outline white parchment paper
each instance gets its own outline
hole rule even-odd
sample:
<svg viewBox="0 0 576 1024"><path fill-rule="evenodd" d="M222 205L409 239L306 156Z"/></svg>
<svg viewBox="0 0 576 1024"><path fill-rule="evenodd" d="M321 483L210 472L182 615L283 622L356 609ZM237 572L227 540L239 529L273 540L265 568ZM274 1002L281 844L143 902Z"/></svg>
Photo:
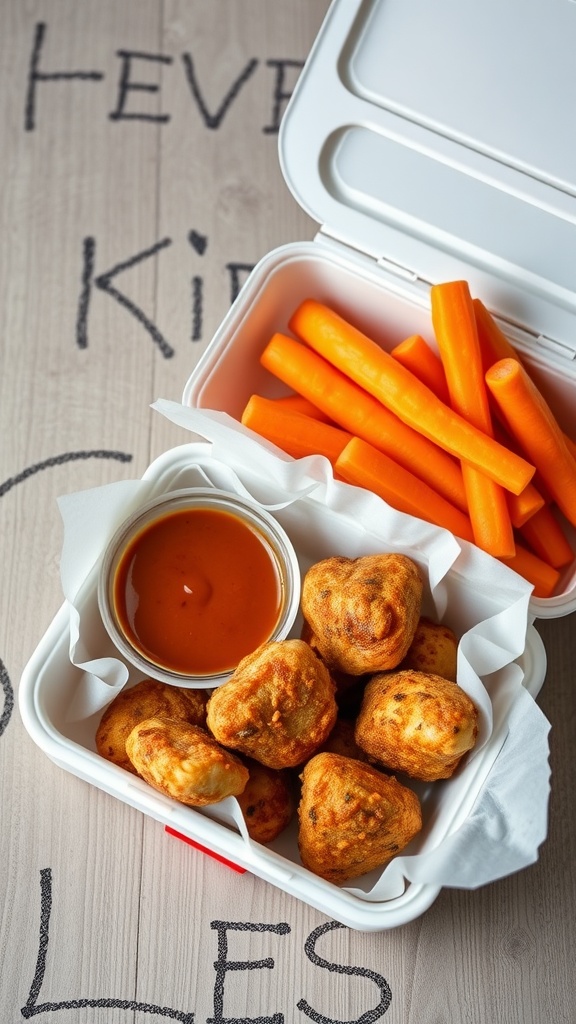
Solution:
<svg viewBox="0 0 576 1024"><path fill-rule="evenodd" d="M528 609L531 587L517 575L467 542L457 541L451 534L390 508L376 496L334 480L328 462L319 456L294 461L223 413L195 410L161 399L152 407L185 430L205 439L172 450L151 466L143 480L126 481L60 498L59 505L65 527L60 576L70 611L70 659L79 671L79 682L68 713L71 721L91 717L106 706L135 675L111 647L99 618L95 592L98 566L108 539L124 519L151 497L187 486L209 485L252 497L278 517L296 547L303 572L315 560L336 553L354 556L384 550L401 550L418 562L426 582L423 611L449 623L459 636L458 681L479 708L480 731L475 748L452 779L430 785L414 784L422 800L425 824L420 836L382 871L366 876L347 889L361 900L380 901L393 899L403 892L407 882L471 889L520 869L535 861L546 834L549 790L548 723L528 690L538 691L546 667L542 652L529 667L541 679L528 678L521 664L531 624ZM247 845L253 847L236 801L229 799L214 818L226 811ZM290 831L276 848L295 865L300 865L295 838Z"/></svg>

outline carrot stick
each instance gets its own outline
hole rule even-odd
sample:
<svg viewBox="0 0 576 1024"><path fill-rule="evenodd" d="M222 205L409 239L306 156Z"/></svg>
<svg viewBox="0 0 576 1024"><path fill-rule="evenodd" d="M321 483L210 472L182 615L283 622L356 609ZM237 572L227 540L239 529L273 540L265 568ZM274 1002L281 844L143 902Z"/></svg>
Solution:
<svg viewBox="0 0 576 1024"><path fill-rule="evenodd" d="M311 417L279 407L275 400L252 394L242 414L241 422L295 458L316 454L324 455L333 464L345 445L350 439L351 435L337 427L329 425Z"/></svg>
<svg viewBox="0 0 576 1024"><path fill-rule="evenodd" d="M553 499L571 523L576 526L576 463L565 442L563 433L544 398L518 360L506 358L495 363L486 374L486 382L505 419L509 430L536 467Z"/></svg>
<svg viewBox="0 0 576 1024"><path fill-rule="evenodd" d="M513 358L520 359L519 354L501 330L493 317L481 300L475 298L472 300L483 366L485 373L496 362L504 358Z"/></svg>
<svg viewBox="0 0 576 1024"><path fill-rule="evenodd" d="M523 525L520 532L530 547L537 555L556 569L560 569L574 560L575 555L561 526L549 506L544 506Z"/></svg>
<svg viewBox="0 0 576 1024"><path fill-rule="evenodd" d="M560 572L523 546L517 543L515 555L509 559L502 559L502 561L533 585L533 593L534 597L547 598L551 596L560 578Z"/></svg>
<svg viewBox="0 0 576 1024"><path fill-rule="evenodd" d="M323 304L310 299L304 301L292 316L290 324L292 330L329 361L394 412L403 421L455 456L469 462L514 493L520 493L532 477L534 469L527 461L505 449L494 440L464 420L376 343Z"/></svg>
<svg viewBox="0 0 576 1024"><path fill-rule="evenodd" d="M516 358L522 365L530 376L530 369L523 357L511 343L501 330L492 315L479 299L474 298L473 302L485 374L494 363L505 358ZM576 457L576 443L564 431L564 439L571 451L573 456Z"/></svg>
<svg viewBox="0 0 576 1024"><path fill-rule="evenodd" d="M449 396L445 372L440 358L420 335L416 334L407 338L393 348L390 354L407 369L411 371L419 380L432 390L437 397L447 404L449 403Z"/></svg>
<svg viewBox="0 0 576 1024"><path fill-rule="evenodd" d="M391 355L409 369L442 400L449 401L448 389L442 360L419 335L413 335L391 350ZM508 512L512 526L519 529L546 501L531 481L518 496L509 491L505 491ZM506 436L499 422L494 429L494 434L499 442L506 447L510 446L510 436ZM576 454L576 444L573 443L575 456Z"/></svg>
<svg viewBox="0 0 576 1024"><path fill-rule="evenodd" d="M513 527L518 528L522 527L533 515L545 505L545 501L544 497L531 481L520 495L514 495L506 491L506 496L510 518Z"/></svg>
<svg viewBox="0 0 576 1024"><path fill-rule="evenodd" d="M278 333L273 336L261 355L261 364L287 385L302 394L311 401L344 430L369 442L426 482L465 513L467 506L461 470L458 462L436 445L404 423L383 405L310 348L290 337Z"/></svg>
<svg viewBox="0 0 576 1024"><path fill-rule="evenodd" d="M310 401L299 394L294 393L292 394L276 397L274 401L278 406L284 408L289 411L298 412L305 415L324 422L331 422L327 416Z"/></svg>
<svg viewBox="0 0 576 1024"><path fill-rule="evenodd" d="M352 437L335 462L335 472L347 482L371 490L396 509L447 529L465 540L474 541L469 520L463 513L431 488L388 456L360 438Z"/></svg>
<svg viewBox="0 0 576 1024"><path fill-rule="evenodd" d="M473 304L468 285L466 281L452 281L433 286L431 290L432 321L446 378L451 407L476 427L493 438L493 433L488 396L485 384ZM463 477L475 541L477 545L496 557L506 556L511 557L515 551L514 536L504 489L500 485L473 466L462 463Z"/></svg>
<svg viewBox="0 0 576 1024"><path fill-rule="evenodd" d="M564 440L566 445L571 453L572 457L576 459L576 442L566 434L564 432Z"/></svg>

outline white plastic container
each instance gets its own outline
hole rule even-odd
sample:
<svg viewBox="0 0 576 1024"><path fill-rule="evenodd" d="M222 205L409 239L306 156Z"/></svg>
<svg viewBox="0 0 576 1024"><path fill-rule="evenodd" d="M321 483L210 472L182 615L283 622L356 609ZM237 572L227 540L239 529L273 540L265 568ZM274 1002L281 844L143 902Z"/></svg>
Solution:
<svg viewBox="0 0 576 1024"><path fill-rule="evenodd" d="M274 331L284 330L296 305L309 295L331 305L388 349L413 332L430 338L429 287L435 281L466 278L529 361L565 429L573 427L576 294L569 276L576 263L576 204L566 134L549 133L545 155L534 142L531 119L507 108L508 65L502 64L507 37L526 13L518 1L496 9L495 1L474 9L476 41L482 41L482 27L498 23L478 61L489 51L491 80L506 124L503 140L497 137L498 124L484 114L481 88L442 88L442 76L417 78L425 88L420 112L408 72L426 59L442 66L441 46L462 48L462 39L451 40L447 29L461 13L433 4L435 24L444 27L429 55L430 35L424 24L430 5L396 0L334 0L283 123L280 150L285 178L306 210L322 225L314 241L277 248L258 264L185 387L182 405L194 412L193 426L213 438L213 409L230 415L217 425L248 451L246 463L224 459L246 488L275 510L296 547L302 572L312 560L337 551L354 554L382 547L391 537L376 528L364 494L330 480L288 505L274 483L274 454L234 425L251 393L280 394L283 388L260 367L258 356ZM79 683L79 670L69 659L69 613L63 606L27 666L20 685L20 710L31 737L60 766L164 823L172 831L253 872L346 925L368 931L397 927L417 917L429 907L445 882L414 882L394 886L384 899L332 885L306 871L298 861L293 828L269 849L250 842L231 822L229 808L217 806L201 812L174 803L95 754L96 718L69 722L68 709ZM495 730L458 779L422 792L426 826L409 853L433 854L443 842L456 841L473 817L499 763L507 756L510 701L497 673L491 700ZM215 487L228 485L220 479L221 463L207 444L190 444L166 453L144 474L153 495L212 479ZM473 629L507 607L505 590L478 587L476 579L456 571L449 575L448 625L460 605L473 601L475 623L454 624ZM545 678L546 654L535 629L528 624L523 647L505 668L519 674L522 688L535 698ZM564 615L576 609L576 563L564 572L557 597L530 601L529 618ZM533 44L531 74L542 59L539 32L550 13L543 2L532 6L526 48ZM568 50L565 63L554 53L554 67L571 68L570 37L576 30L573 17L555 42ZM545 113L565 124L572 107L567 92L560 97L564 116L550 100ZM417 557L427 556L431 535L428 528ZM92 608L94 581L87 580L85 602ZM539 75L539 85L552 88L559 79ZM415 39L415 18L422 18L422 29ZM537 810L546 817L546 795Z"/></svg>
<svg viewBox="0 0 576 1024"><path fill-rule="evenodd" d="M19 704L24 725L35 742L57 765L162 822L171 831L254 873L345 924L363 930L382 930L400 925L420 915L437 897L441 884L406 882L402 876L392 879L386 899L371 891L379 873L363 879L364 891L334 886L301 867L296 844L296 821L273 843L266 847L250 841L241 825L234 800L195 810L167 798L136 777L102 758L96 751L95 734L101 711L79 717L74 710L79 690L86 685L86 670L70 660L70 607L64 603L29 662L20 681ZM422 855L424 873L427 859L446 842L468 845L462 832L481 799L494 764L503 764L506 775L516 776L505 768L509 739L509 714L520 686L535 698L544 680L546 661L543 645L533 626L520 630L514 640L519 654L499 648L502 635L506 644L510 597L505 589L483 587L477 594L477 581L458 564L436 583L436 602L448 601L444 620L465 638L460 647L470 646L468 680L472 670L493 669L483 678L489 690L490 729L483 709L481 729L488 735L455 777L443 783L413 784L422 799L424 828L405 853ZM266 506L277 505L274 514L294 544L302 573L316 559L337 551L350 556L398 547L418 560L426 578L432 573L440 531L423 523L413 535L409 518L391 512L392 532L381 511L381 500L368 496L359 501L347 485L329 482L316 488L303 487L288 495L274 480L286 467L264 452L260 469L249 442L246 460L220 456L203 443L192 443L168 451L151 465L143 477L149 500L181 488L206 487L208 483L230 490L235 478L239 494L245 489ZM78 602L81 629L87 634L86 647L95 657L120 659L98 618L96 594L99 562L87 573ZM492 848L492 870L498 870L505 859L501 836ZM529 777L517 775L518 789L530 793L530 817L534 795ZM540 769L538 748L531 736L531 761L526 770ZM431 611L431 584L425 584L425 608ZM414 549L403 541L402 532L409 525ZM292 635L299 636L302 621L296 621ZM130 683L141 675L131 670Z"/></svg>

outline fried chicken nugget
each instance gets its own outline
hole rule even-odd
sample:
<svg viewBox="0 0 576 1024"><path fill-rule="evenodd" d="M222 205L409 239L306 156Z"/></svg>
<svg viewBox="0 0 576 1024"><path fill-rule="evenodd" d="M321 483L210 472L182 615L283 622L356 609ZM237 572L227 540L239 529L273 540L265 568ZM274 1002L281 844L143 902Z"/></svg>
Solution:
<svg viewBox="0 0 576 1024"><path fill-rule="evenodd" d="M412 641L420 615L423 590L423 582L418 568L413 560L402 554L384 553L353 558L333 556L312 565L304 576L301 602L302 612L311 632L310 643L332 671L360 675L394 668L402 661Z"/></svg>
<svg viewBox="0 0 576 1024"><path fill-rule="evenodd" d="M419 622L411 645L400 667L404 669L410 668L438 675L456 682L457 672L457 659L458 641L456 635L450 627L432 621L426 617L422 617Z"/></svg>
<svg viewBox="0 0 576 1024"><path fill-rule="evenodd" d="M476 741L478 711L470 698L458 684L436 675L413 670L403 670L397 672L377 674L368 683L359 715L356 722L355 737L358 744L372 759L389 770L403 772L414 778L429 781L450 778L466 752L473 748Z"/></svg>
<svg viewBox="0 0 576 1024"><path fill-rule="evenodd" d="M229 796L239 796L248 782L249 771L239 758L221 747L205 729L179 720L157 717L142 720L133 729L126 740L126 750L138 774L155 789L188 806L202 806L218 802Z"/></svg>
<svg viewBox="0 0 576 1024"><path fill-rule="evenodd" d="M144 679L132 687L120 691L103 713L96 734L96 748L100 755L134 774L135 769L126 752L126 739L136 724L145 719L156 716L183 720L195 725L205 726L208 692L204 690L189 690L151 679Z"/></svg>
<svg viewBox="0 0 576 1024"><path fill-rule="evenodd" d="M237 797L246 825L249 836L255 841L264 844L271 842L289 825L295 811L295 803L292 782L287 771L272 769L251 759L248 764L249 774L248 782L242 793Z"/></svg>
<svg viewBox="0 0 576 1024"><path fill-rule="evenodd" d="M299 820L298 841L301 859L305 867L326 880L337 884L362 875L385 864L402 850L422 828L421 806L417 795L394 778L371 766L338 754L321 753L314 756L306 765L302 774L302 792L298 810Z"/></svg>
<svg viewBox="0 0 576 1024"><path fill-rule="evenodd" d="M295 767L303 763L323 742L334 725L337 715L334 684L328 670L308 644L299 639L266 642L241 661L229 680L214 691L208 703L207 726L217 740L225 746L237 750L271 768L277 769Z"/></svg>

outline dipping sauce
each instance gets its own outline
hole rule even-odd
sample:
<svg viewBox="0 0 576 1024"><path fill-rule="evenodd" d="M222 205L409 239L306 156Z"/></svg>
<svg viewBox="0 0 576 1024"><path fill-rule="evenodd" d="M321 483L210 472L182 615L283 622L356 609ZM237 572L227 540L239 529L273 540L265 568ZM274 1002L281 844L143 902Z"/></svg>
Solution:
<svg viewBox="0 0 576 1024"><path fill-rule="evenodd" d="M282 613L285 598L282 575L276 555L269 541L258 528L232 512L215 508L191 507L167 512L145 525L131 540L121 555L113 579L113 604L118 623L127 640L150 662L171 672L187 675L209 675L232 670L242 658L271 637Z"/></svg>

